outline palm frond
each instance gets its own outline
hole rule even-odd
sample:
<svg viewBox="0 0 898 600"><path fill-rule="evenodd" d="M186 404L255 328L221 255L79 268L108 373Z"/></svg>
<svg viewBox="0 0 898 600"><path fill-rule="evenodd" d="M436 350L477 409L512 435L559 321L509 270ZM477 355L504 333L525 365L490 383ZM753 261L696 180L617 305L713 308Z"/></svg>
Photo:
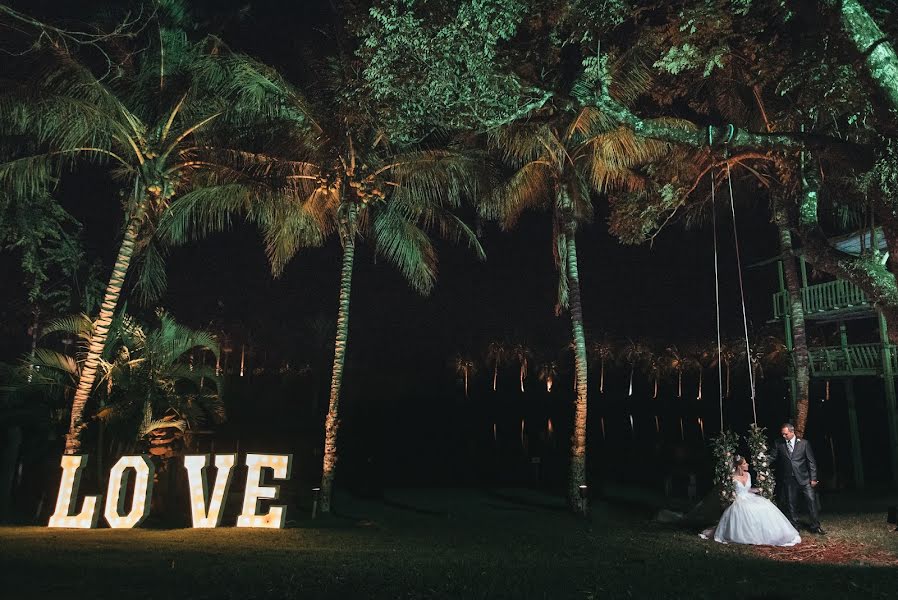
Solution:
<svg viewBox="0 0 898 600"><path fill-rule="evenodd" d="M479 208L481 216L487 219L499 221L502 228L507 230L513 228L520 217L526 210L544 208L550 205L551 183L551 166L537 160L526 164L516 171L506 183L494 191L492 195L483 200Z"/></svg>
<svg viewBox="0 0 898 600"><path fill-rule="evenodd" d="M429 294L435 282L437 261L436 252L426 234L402 215L400 211L388 209L375 212L372 221L373 239L376 251L394 265L413 288L423 295Z"/></svg>
<svg viewBox="0 0 898 600"><path fill-rule="evenodd" d="M266 246L266 252L274 275L279 276L288 262L293 258L300 249L320 246L324 240L324 235L318 215L305 210L304 206L296 202L287 203L281 198L270 198L260 204L261 210L255 212L251 217L262 230Z"/></svg>
<svg viewBox="0 0 898 600"><path fill-rule="evenodd" d="M252 216L254 209L252 189L242 184L234 183L216 186L206 186L195 189L185 194L172 204L160 220L156 232L162 242L173 245L183 244L193 239L202 239L212 234L228 230L231 226L233 215Z"/></svg>
<svg viewBox="0 0 898 600"><path fill-rule="evenodd" d="M65 354L45 348L36 348L34 352L33 357L29 357L29 362L37 368L52 370L68 375L75 379L78 377L80 371L74 358Z"/></svg>
<svg viewBox="0 0 898 600"><path fill-rule="evenodd" d="M53 333L65 333L74 335L83 340L88 340L92 334L93 330L93 322L87 315L82 314L61 317L54 319L46 324L41 331L41 336L46 336Z"/></svg>
<svg viewBox="0 0 898 600"><path fill-rule="evenodd" d="M153 305L161 298L167 286L167 275L165 265L165 257L167 250L154 240L150 240L135 262L135 268L137 275L135 282L135 288L138 293L141 303L147 306Z"/></svg>
<svg viewBox="0 0 898 600"><path fill-rule="evenodd" d="M460 206L464 198L476 198L482 181L481 172L485 162L482 157L472 153L444 150L429 150L390 157L389 165L377 170L384 176L388 176L399 185L393 189L392 198L410 206L438 206L452 208Z"/></svg>
<svg viewBox="0 0 898 600"><path fill-rule="evenodd" d="M491 146L498 151L503 161L513 167L519 167L525 164L539 159L554 164L559 165L563 163L565 154L564 146L551 129L547 123L535 122L527 122L498 129L491 133L489 141Z"/></svg>

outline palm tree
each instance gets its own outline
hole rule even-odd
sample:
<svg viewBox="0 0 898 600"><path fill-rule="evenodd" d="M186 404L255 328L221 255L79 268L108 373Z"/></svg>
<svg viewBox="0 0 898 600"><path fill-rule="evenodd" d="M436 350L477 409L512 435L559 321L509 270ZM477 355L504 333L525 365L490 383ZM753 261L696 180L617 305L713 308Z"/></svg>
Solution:
<svg viewBox="0 0 898 600"><path fill-rule="evenodd" d="M629 377L628 397L632 397L634 393L634 375L637 368L641 367L647 360L652 355L651 350L646 344L638 340L634 341L628 337L628 341L623 350L622 357L626 363L630 366Z"/></svg>
<svg viewBox="0 0 898 600"><path fill-rule="evenodd" d="M465 399L469 398L469 385L470 379L477 370L476 364L469 358L460 354L455 357L454 363L455 371L458 376L462 378L464 387Z"/></svg>
<svg viewBox="0 0 898 600"><path fill-rule="evenodd" d="M481 260L486 257L472 230L451 212L465 199L476 196L483 161L452 148L395 148L375 124L360 119L357 108L324 106L318 111L328 119L317 116L308 100L293 87L283 101L288 108L259 140L260 150L252 156L251 170L264 182L265 192L254 195L248 207L245 188L225 185L180 204L164 225L173 241L183 242L193 235L205 235L227 226L227 215L238 210L262 229L273 274L279 276L288 262L303 248L314 245L333 235L342 245L341 271L329 405L325 425L325 439L319 509L329 513L336 468L340 394L349 336L349 309L357 241L370 240L376 252L396 267L413 288L426 296L435 284L437 257L429 232L455 243L465 243Z"/></svg>
<svg viewBox="0 0 898 600"><path fill-rule="evenodd" d="M512 349L512 354L519 364L519 370L520 388L522 393L525 392L524 381L527 376L529 369L529 361L532 356L532 353L526 345L522 343L516 343Z"/></svg>
<svg viewBox="0 0 898 600"><path fill-rule="evenodd" d="M689 352L689 361L693 369L697 371L698 375L697 393L696 400L703 400L703 375L705 370L716 364L717 352L717 346L716 342L709 342L707 343L693 346Z"/></svg>
<svg viewBox="0 0 898 600"><path fill-rule="evenodd" d="M224 406L220 398L221 382L212 365L191 365L190 359L195 351L209 352L218 357L219 346L210 333L185 327L179 324L167 313L158 311L156 325L143 326L130 316L119 313L114 317L103 353L99 360L100 377L96 379L91 393L99 404L95 419L101 423L100 434L108 426L112 426L114 435L122 445L131 446L141 440L148 444L150 454L160 457L164 465L176 452L174 446L183 442L192 429L209 421L218 423L224 420ZM58 373L70 382L72 389L77 388L95 325L86 314L55 319L43 331L44 338L58 333L76 339L76 358L56 351L50 346L37 348L35 359L42 373ZM101 435L98 439L98 464L102 463L103 445Z"/></svg>
<svg viewBox="0 0 898 600"><path fill-rule="evenodd" d="M792 355L796 386L796 419L795 428L798 435L803 436L809 408L810 364L804 309L801 298L801 284L793 250L792 235L789 225L789 219L784 199L773 194L772 208L773 220L777 228L780 247L784 281L786 289L785 299L791 322L792 339L794 351ZM827 393L830 387L827 379Z"/></svg>
<svg viewBox="0 0 898 600"><path fill-rule="evenodd" d="M663 356L649 346L643 362L643 368L645 373L653 382L653 392L652 399L657 401L660 384L660 380L664 373L664 369ZM660 416L656 413L654 418L656 427L656 433L660 433Z"/></svg>
<svg viewBox="0 0 898 600"><path fill-rule="evenodd" d="M556 361L546 361L548 362L541 363L538 368L538 379L545 383L547 392L551 393L558 374L558 367Z"/></svg>
<svg viewBox="0 0 898 600"><path fill-rule="evenodd" d="M490 143L513 173L480 208L484 217L497 220L505 230L512 229L526 210L548 210L551 215L554 255L559 277L556 314L569 308L571 327L571 340L575 347L575 379L577 390L572 441L568 498L572 507L583 511L585 506L580 497L580 486L586 484L587 360L576 239L578 229L593 219L591 194L619 190L631 191L644 189L647 179L635 169L666 154L668 144L638 137L626 128L619 126L593 105L594 100L605 87L607 74L615 78L611 93L623 100L639 94L644 82L642 78L629 79L637 70L625 68L626 60L614 62L606 74L604 61L594 57L587 61L590 65L572 87L571 94L577 103L563 107L545 107L522 120L491 133Z"/></svg>
<svg viewBox="0 0 898 600"><path fill-rule="evenodd" d="M714 344L707 351L710 360L709 367L714 369L721 362L725 374L724 397L731 398L731 369L733 362L737 355L738 341L732 343L722 339L719 348ZM744 347L744 341L741 346Z"/></svg>
<svg viewBox="0 0 898 600"><path fill-rule="evenodd" d="M612 341L607 335L601 339L592 341L588 349L593 364L598 363L600 375L599 380L599 390L600 394L604 394L605 373L606 363L613 361L615 349Z"/></svg>
<svg viewBox="0 0 898 600"><path fill-rule="evenodd" d="M666 348L666 369L677 374L677 398L682 398L683 386L682 388L683 373L688 370L688 358L681 353L674 344Z"/></svg>
<svg viewBox="0 0 898 600"><path fill-rule="evenodd" d="M785 341L780 335L762 331L761 334L751 337L751 357L754 379L758 381L764 378L767 370L772 369L776 371L785 372L791 358L791 354L786 346ZM745 358L744 342L740 350L740 360Z"/></svg>
<svg viewBox="0 0 898 600"><path fill-rule="evenodd" d="M630 367L629 377L628 398L632 397L634 393L634 377L636 369L645 363L651 352L647 345L640 341L628 338L628 341L623 350L622 357ZM628 416L632 434L635 434L635 424L632 410L629 410Z"/></svg>
<svg viewBox="0 0 898 600"><path fill-rule="evenodd" d="M505 361L506 349L504 342L500 340L495 340L489 343L487 351L487 361L493 365L493 373L492 388L494 392L496 392L499 367Z"/></svg>
<svg viewBox="0 0 898 600"><path fill-rule="evenodd" d="M5 84L0 101L0 131L6 140L17 144L10 150L17 158L0 165L0 188L16 196L44 194L67 169L79 163L91 162L109 166L109 173L120 185L124 216L122 238L91 338L72 405L65 453L74 454L80 450L79 435L86 426L83 412L96 378L101 356L128 272L135 257L141 260L142 273L139 282L146 296L158 296L165 282L163 254L154 233L157 222L184 193L198 193L208 186L240 179L233 160L243 153L232 145L237 132L271 113L268 100L279 80L256 63L230 51L213 37L191 44L183 32L161 27L150 35L142 50L126 53L114 67L116 76L99 75L73 49L54 44L39 45L19 60L15 82Z"/></svg>
<svg viewBox="0 0 898 600"><path fill-rule="evenodd" d="M666 348L665 365L665 369L676 374L677 380L677 398L682 398L683 392L683 374L691 370L694 365L689 355L680 351L674 344ZM679 420L681 435L681 439L685 441L685 431L684 418L681 413Z"/></svg>

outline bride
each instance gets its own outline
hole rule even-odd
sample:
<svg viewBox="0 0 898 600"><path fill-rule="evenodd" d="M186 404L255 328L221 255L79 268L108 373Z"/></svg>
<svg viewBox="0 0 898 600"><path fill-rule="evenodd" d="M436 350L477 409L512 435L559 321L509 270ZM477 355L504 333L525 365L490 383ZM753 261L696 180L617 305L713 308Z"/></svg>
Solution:
<svg viewBox="0 0 898 600"><path fill-rule="evenodd" d="M736 494L734 501L724 512L717 526L699 534L705 539L713 538L716 542L778 546L791 546L801 542L800 535L780 510L769 500L751 491L751 479L748 470L749 465L743 456L735 455L734 460L735 473L733 477Z"/></svg>

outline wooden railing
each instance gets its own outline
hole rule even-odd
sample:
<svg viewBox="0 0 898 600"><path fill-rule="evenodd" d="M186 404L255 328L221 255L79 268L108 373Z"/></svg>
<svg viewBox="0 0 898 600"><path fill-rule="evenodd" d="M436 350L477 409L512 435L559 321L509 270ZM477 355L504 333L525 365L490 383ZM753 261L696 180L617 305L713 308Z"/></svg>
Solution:
<svg viewBox="0 0 898 600"><path fill-rule="evenodd" d="M882 344L854 344L846 347L838 346L813 348L809 350L811 375L822 376L876 375L882 372ZM891 346L891 358L893 371L898 367L898 358L895 353L895 346Z"/></svg>
<svg viewBox="0 0 898 600"><path fill-rule="evenodd" d="M803 306L806 315L869 306L871 304L865 293L855 285L843 280L838 280L804 287L801 291ZM787 306L786 302L787 292L783 291L774 294L774 318L780 319L787 314Z"/></svg>

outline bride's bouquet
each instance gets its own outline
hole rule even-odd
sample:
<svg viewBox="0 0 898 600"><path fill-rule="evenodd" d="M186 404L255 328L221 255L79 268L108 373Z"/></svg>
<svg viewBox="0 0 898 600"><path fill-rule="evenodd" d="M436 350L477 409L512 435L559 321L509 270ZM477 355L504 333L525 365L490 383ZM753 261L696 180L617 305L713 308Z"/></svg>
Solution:
<svg viewBox="0 0 898 600"><path fill-rule="evenodd" d="M727 505L735 500L735 486L733 478L734 470L733 460L737 450L739 438L737 434L731 431L722 431L719 435L712 439L712 446L715 462L714 485L719 486L721 503Z"/></svg>
<svg viewBox="0 0 898 600"><path fill-rule="evenodd" d="M764 428L760 427L756 424L752 424L746 437L750 453L751 462L756 474L755 484L759 491L759 494L771 501L774 495L775 479L769 460L767 442Z"/></svg>

